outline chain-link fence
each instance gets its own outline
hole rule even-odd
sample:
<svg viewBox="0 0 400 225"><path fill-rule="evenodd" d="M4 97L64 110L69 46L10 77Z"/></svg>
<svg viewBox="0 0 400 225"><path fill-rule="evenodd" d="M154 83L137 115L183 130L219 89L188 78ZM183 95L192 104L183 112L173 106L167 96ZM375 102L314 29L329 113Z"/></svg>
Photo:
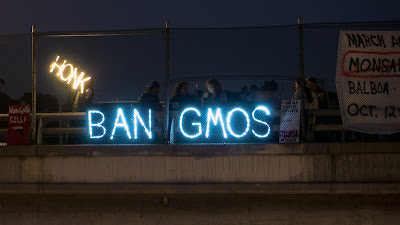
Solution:
<svg viewBox="0 0 400 225"><path fill-rule="evenodd" d="M8 104L30 104L37 120L32 129L37 137L33 139L44 144L73 143L114 144L157 143L189 144L216 143L274 143L279 141L281 108L282 100L299 99L307 110L329 108L331 113L306 115L305 111L297 119L301 124L301 131L295 134L301 140L324 141L342 141L355 140L362 141L395 139L396 135L375 135L343 130L339 102L336 81L338 62L338 51L340 31L375 31L377 36L381 32L392 32L396 40L399 23L333 24L314 24L270 27L207 29L183 29L171 28L155 30L136 30L124 31L36 33L19 34L0 35L0 51L2 107L1 113L8 113ZM320 86L314 99L319 99L318 106L312 104L306 86L312 89L314 80ZM395 84L393 75L387 83L391 92L396 96ZM352 80L354 87L346 87L357 92L357 81ZM36 104L32 103L32 92L36 94ZM395 45L389 52L396 57ZM363 108L362 114L366 114L372 108ZM363 93L357 97L365 96L365 87L361 86ZM379 102L380 95L370 95ZM297 78L315 77L304 81ZM386 81L381 81L381 93ZM393 44L393 40L388 40L386 45ZM356 108L361 112L361 102ZM355 106L349 112L354 115ZM7 126L4 120L1 129ZM400 64L396 60L394 69ZM395 103L386 107L397 107ZM392 118L391 123L396 123L396 119ZM368 117L364 117L368 124Z"/></svg>

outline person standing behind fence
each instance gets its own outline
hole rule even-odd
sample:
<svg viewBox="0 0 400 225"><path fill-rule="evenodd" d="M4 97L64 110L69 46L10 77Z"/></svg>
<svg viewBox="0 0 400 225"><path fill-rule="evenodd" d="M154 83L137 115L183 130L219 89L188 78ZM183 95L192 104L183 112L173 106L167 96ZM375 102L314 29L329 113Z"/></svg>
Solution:
<svg viewBox="0 0 400 225"><path fill-rule="evenodd" d="M66 112L81 112L85 111L87 107L91 104L92 104L92 100L94 95L94 91L93 82L88 82L86 87L85 88L83 93L82 93L78 90L73 89L69 91L66 104L63 107L63 111Z"/></svg>
<svg viewBox="0 0 400 225"><path fill-rule="evenodd" d="M160 90L160 84L156 81L151 81L146 87L145 92L141 93L141 94L138 98L138 102L145 103L150 103L159 104L159 99L158 94Z"/></svg>
<svg viewBox="0 0 400 225"><path fill-rule="evenodd" d="M292 100L304 100L304 103L305 109L318 109L318 96L315 92L310 90L310 88L306 87L305 88L304 95L302 99L300 96L301 93L300 78L295 81L295 87L296 91L292 97Z"/></svg>
<svg viewBox="0 0 400 225"><path fill-rule="evenodd" d="M326 109L330 108L329 96L326 90L320 87L319 86L316 78L310 76L306 78L306 86L311 89L310 90L315 92L318 96L318 108L321 109Z"/></svg>
<svg viewBox="0 0 400 225"><path fill-rule="evenodd" d="M189 92L189 86L187 82L179 82L174 88L171 94L171 98L170 102L173 103L170 105L174 105L170 108L175 109L179 108L183 105L186 105L195 101L195 99ZM178 103L177 104L177 105L174 104Z"/></svg>
<svg viewBox="0 0 400 225"><path fill-rule="evenodd" d="M321 109L329 109L330 107L329 97L327 91L320 87L319 86L316 78L310 76L306 78L307 87L309 87L311 91L314 91L318 96L318 108ZM332 132L330 131L319 131L321 132L316 132L314 133L315 141L332 141L332 138L336 139ZM329 117L324 117L318 116L315 120L316 125L317 124L328 124L332 123L331 118Z"/></svg>
<svg viewBox="0 0 400 225"><path fill-rule="evenodd" d="M304 108L301 108L301 114L303 115L304 113L304 109L308 109L318 109L318 95L313 91L312 91L307 87L306 86L303 95L303 97L301 97L301 78L298 78L295 82L295 88L296 90L291 99L294 100L300 100L304 102ZM308 129L310 129L309 125L315 124L316 118L315 116L309 116L311 117L306 117L305 122L305 124L301 119L300 128L300 139L303 140L307 139L308 140L313 140L313 136L307 136L307 138L306 139L306 134L310 135L311 133L307 132ZM307 126L304 125L307 124Z"/></svg>
<svg viewBox="0 0 400 225"><path fill-rule="evenodd" d="M205 103L216 102L225 102L227 101L227 97L223 89L221 84L215 79L209 79L211 80L207 80L205 84L206 90L202 97L202 107Z"/></svg>

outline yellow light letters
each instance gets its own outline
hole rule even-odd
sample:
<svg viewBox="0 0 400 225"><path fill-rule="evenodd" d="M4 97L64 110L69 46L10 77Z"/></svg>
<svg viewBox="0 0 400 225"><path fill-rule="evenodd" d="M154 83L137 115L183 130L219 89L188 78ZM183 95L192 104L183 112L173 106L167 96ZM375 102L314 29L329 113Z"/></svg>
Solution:
<svg viewBox="0 0 400 225"><path fill-rule="evenodd" d="M80 84L81 89L81 93L85 92L84 91L84 82L85 82L91 79L91 77L88 77L84 78L84 72L81 72L79 76L78 75L77 68L75 68L70 64L66 64L66 59L61 65L57 64L57 63L60 57L61 56L57 56L56 60L50 66L50 70L51 74L53 72L55 68L58 68L57 77L64 81L68 81L67 82L69 85L73 79L73 81L72 88L77 89ZM68 76L66 78L64 75L64 70L68 67L70 67L70 72Z"/></svg>

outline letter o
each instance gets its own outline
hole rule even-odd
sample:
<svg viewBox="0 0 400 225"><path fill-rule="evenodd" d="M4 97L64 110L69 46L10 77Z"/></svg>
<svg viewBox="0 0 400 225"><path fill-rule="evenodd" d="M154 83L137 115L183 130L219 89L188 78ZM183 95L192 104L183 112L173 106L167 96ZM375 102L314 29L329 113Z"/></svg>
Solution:
<svg viewBox="0 0 400 225"><path fill-rule="evenodd" d="M355 103L351 104L350 104L347 109L348 113L352 116L354 116L358 115L359 109L358 105ZM356 111L355 109L356 112L354 113L350 112L353 111L349 108L353 107L351 106L355 107Z"/></svg>
<svg viewBox="0 0 400 225"><path fill-rule="evenodd" d="M239 108L235 108L229 112L227 116L227 127L228 131L235 137L238 138L244 137L242 136L246 135L249 130L250 126L250 120L248 115L243 109ZM243 113L244 116L245 114L247 125L246 123L246 128L244 132L241 134L235 134L232 129L230 124L231 120L231 117L234 112L237 112L235 111L239 111Z"/></svg>

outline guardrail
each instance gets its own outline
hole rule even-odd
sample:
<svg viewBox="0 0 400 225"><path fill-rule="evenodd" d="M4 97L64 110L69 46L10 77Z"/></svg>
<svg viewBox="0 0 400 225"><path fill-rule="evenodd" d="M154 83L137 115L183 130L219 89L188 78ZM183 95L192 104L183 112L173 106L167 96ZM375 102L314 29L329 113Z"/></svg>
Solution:
<svg viewBox="0 0 400 225"><path fill-rule="evenodd" d="M307 110L308 123L307 130L307 141L315 141L315 132L341 131L342 132L341 137L341 141L344 142L345 140L345 130L341 121L337 124L321 123L315 123L316 120L310 119L313 118L329 117L327 118L336 117L341 117L340 108L333 108L329 109L317 109Z"/></svg>
<svg viewBox="0 0 400 225"><path fill-rule="evenodd" d="M68 142L63 140L63 135L67 137L71 134L87 134L87 127L70 127L68 122L75 121L84 121L86 118L86 112L65 112L63 113L37 113L37 120L39 121L37 129L37 140L35 140L37 144L43 144L44 135L59 135L59 144L68 144ZM314 136L315 132L332 131L342 131L342 141L344 141L344 129L342 124L317 124L310 122L307 126L307 141L314 141L315 137ZM325 109L307 110L307 117L340 117L340 112L339 108L335 108L331 109ZM159 121L164 121L164 114L161 111L155 114L155 116ZM8 121L8 114L0 114L0 121ZM50 122L58 122L58 127L47 127L46 124ZM7 128L0 128L0 135L7 135ZM273 132L279 132L280 126L275 124L272 129ZM278 111L272 116L276 117L280 117L280 112ZM171 112L171 117L172 119L177 112ZM163 122L158 124L164 124ZM171 133L174 133L173 129Z"/></svg>

